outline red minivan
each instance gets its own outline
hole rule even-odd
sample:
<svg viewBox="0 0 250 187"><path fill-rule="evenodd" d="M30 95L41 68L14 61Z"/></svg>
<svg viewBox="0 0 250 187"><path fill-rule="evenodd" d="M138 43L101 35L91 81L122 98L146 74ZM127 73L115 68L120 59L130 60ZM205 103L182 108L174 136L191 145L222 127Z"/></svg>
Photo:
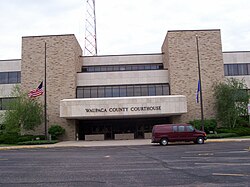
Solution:
<svg viewBox="0 0 250 187"><path fill-rule="evenodd" d="M152 143L160 143L160 145L164 145L164 146L168 144L168 142L185 141L192 141L195 143L199 144L203 144L206 139L207 139L206 134L205 132L195 129L192 125L188 124L163 124L159 125L154 125L152 131Z"/></svg>

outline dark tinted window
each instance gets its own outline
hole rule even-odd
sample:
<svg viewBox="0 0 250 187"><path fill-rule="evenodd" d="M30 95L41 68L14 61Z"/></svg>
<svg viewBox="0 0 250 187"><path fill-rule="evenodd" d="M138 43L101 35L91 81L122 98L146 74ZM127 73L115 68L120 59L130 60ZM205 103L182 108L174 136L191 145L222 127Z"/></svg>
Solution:
<svg viewBox="0 0 250 187"><path fill-rule="evenodd" d="M112 87L105 87L105 97L112 97Z"/></svg>
<svg viewBox="0 0 250 187"><path fill-rule="evenodd" d="M83 87L77 87L76 94L77 98L91 98L112 97L121 97L142 96L146 96L165 95L169 95L169 85L167 84L157 84L153 85L151 84L149 85L124 85L118 86L120 85L114 86L93 86L87 87L89 86Z"/></svg>
<svg viewBox="0 0 250 187"><path fill-rule="evenodd" d="M120 97L126 97L127 95L126 86L120 86Z"/></svg>
<svg viewBox="0 0 250 187"><path fill-rule="evenodd" d="M105 87L98 87L98 97L105 97Z"/></svg>
<svg viewBox="0 0 250 187"><path fill-rule="evenodd" d="M120 96L119 87L117 86L115 87L113 87L113 97L119 97Z"/></svg>
<svg viewBox="0 0 250 187"><path fill-rule="evenodd" d="M8 72L1 72L0 75L0 84L8 84Z"/></svg>
<svg viewBox="0 0 250 187"><path fill-rule="evenodd" d="M0 98L0 110L9 110L10 108L10 102L11 102L16 98Z"/></svg>
<svg viewBox="0 0 250 187"><path fill-rule="evenodd" d="M77 98L79 98L85 95L83 93L83 88L77 88Z"/></svg>
<svg viewBox="0 0 250 187"><path fill-rule="evenodd" d="M141 96L141 88L138 84L138 86L134 86L134 96Z"/></svg>
<svg viewBox="0 0 250 187"><path fill-rule="evenodd" d="M246 75L250 75L250 64L245 63L242 63L238 64L225 64L224 67L224 75L227 76L237 76Z"/></svg>
<svg viewBox="0 0 250 187"><path fill-rule="evenodd" d="M84 88L84 98L90 98L91 96L90 88L86 88L85 90Z"/></svg>
<svg viewBox="0 0 250 187"><path fill-rule="evenodd" d="M17 71L13 72L0 72L0 84L11 84L20 83L21 81L21 73L20 71Z"/></svg>
<svg viewBox="0 0 250 187"><path fill-rule="evenodd" d="M133 86L127 86L127 96L134 96L133 91Z"/></svg>
<svg viewBox="0 0 250 187"><path fill-rule="evenodd" d="M150 85L148 88L149 93L147 94L150 96L155 96L156 94L156 90L155 85Z"/></svg>
<svg viewBox="0 0 250 187"><path fill-rule="evenodd" d="M131 64L128 64L124 65L114 65L98 66L83 66L82 68L82 72L102 72L119 71L134 71L151 70L158 70L163 69L163 64Z"/></svg>
<svg viewBox="0 0 250 187"><path fill-rule="evenodd" d="M97 98L98 94L98 92L97 87L92 87L91 90L91 98Z"/></svg>

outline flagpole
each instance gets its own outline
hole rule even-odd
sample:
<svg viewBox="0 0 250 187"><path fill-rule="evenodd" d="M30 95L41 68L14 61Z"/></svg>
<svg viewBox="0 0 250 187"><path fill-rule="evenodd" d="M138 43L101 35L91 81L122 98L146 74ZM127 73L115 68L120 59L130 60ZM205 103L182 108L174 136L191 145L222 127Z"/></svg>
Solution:
<svg viewBox="0 0 250 187"><path fill-rule="evenodd" d="M47 129L47 99L46 94L47 96L46 91L46 61L47 45L45 41L45 60L44 73L45 71L44 76L44 119L45 127L44 125L45 135L45 139L48 140Z"/></svg>
<svg viewBox="0 0 250 187"><path fill-rule="evenodd" d="M202 90L202 86L201 73L200 64L199 49L199 44L198 35L196 35L197 52L198 64L198 69L199 81L200 85L199 83L200 89L200 100L201 116L201 128L203 132L204 130L204 118L203 107L203 103Z"/></svg>

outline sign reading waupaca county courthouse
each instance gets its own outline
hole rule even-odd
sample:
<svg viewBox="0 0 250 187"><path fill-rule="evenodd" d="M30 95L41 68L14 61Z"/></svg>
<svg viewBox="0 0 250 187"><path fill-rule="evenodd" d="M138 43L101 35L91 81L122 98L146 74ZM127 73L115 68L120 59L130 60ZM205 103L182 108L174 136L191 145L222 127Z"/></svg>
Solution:
<svg viewBox="0 0 250 187"><path fill-rule="evenodd" d="M109 116L110 117L114 116L115 117L120 116L124 117L129 116L140 116L142 117L148 115L156 116L177 115L182 114L187 112L187 106L186 97L181 95L176 95L174 96L154 96L144 97L136 98L138 97L124 98L100 98L78 99L64 99L60 101L60 117L69 118L96 118L105 117Z"/></svg>
<svg viewBox="0 0 250 187"><path fill-rule="evenodd" d="M161 110L161 106L151 106L149 107L129 107L113 108L115 107L107 108L87 108L85 109L87 113L88 112L121 112L136 111L141 111L156 110Z"/></svg>

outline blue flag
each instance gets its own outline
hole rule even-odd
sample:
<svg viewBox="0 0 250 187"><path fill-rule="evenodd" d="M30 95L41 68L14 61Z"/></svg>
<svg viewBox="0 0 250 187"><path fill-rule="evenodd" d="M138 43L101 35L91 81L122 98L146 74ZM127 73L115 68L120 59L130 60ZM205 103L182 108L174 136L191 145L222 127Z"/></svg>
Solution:
<svg viewBox="0 0 250 187"><path fill-rule="evenodd" d="M199 103L199 99L200 89L200 80L198 80L198 85L196 95L196 103Z"/></svg>

